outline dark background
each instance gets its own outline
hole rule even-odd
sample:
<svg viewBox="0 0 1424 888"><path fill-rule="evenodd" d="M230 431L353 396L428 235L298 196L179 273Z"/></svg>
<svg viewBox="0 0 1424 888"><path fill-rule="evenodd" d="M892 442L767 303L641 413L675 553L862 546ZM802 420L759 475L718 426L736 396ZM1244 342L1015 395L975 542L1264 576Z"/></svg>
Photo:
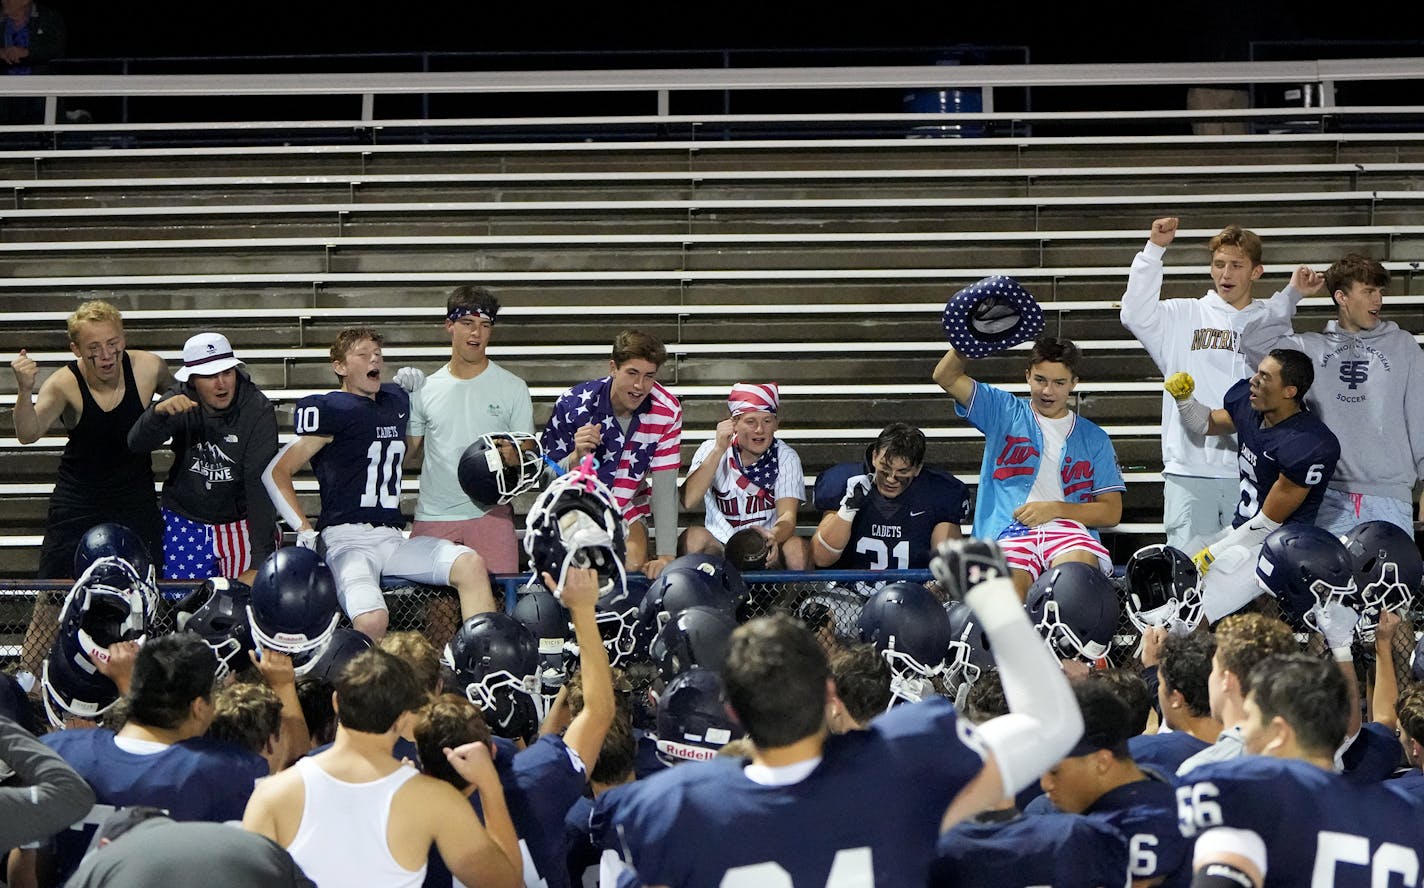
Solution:
<svg viewBox="0 0 1424 888"><path fill-rule="evenodd" d="M1424 18L1418 5L1364 3L1328 5L1277 2L1247 3L1034 4L1012 0L927 3L691 2L625 2L543 3L531 0L449 2L445 0L368 3L304 2L215 3L210 0L37 0L61 11L69 27L69 57L130 57L405 52L501 52L758 48L895 48L986 44L1028 46L1032 62L1218 61L1250 58L1252 41L1390 41L1385 47L1340 46L1307 55L1422 55L1415 41L1424 40ZM934 61L914 52L879 63Z"/></svg>

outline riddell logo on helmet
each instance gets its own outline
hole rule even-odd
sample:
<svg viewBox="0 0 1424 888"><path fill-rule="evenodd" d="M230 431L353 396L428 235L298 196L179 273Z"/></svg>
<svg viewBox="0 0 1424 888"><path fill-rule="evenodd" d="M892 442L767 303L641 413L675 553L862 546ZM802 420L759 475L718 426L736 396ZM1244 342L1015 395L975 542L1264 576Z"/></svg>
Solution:
<svg viewBox="0 0 1424 888"><path fill-rule="evenodd" d="M695 761L709 761L716 757L717 753L713 750L678 743L674 741L658 740L656 745L659 750L671 756L681 759Z"/></svg>

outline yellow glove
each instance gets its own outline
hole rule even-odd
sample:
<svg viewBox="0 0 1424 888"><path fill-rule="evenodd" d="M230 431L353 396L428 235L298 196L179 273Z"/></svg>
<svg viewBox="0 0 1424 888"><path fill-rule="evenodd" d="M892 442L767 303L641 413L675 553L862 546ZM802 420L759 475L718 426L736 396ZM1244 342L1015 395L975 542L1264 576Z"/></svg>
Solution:
<svg viewBox="0 0 1424 888"><path fill-rule="evenodd" d="M1191 558L1198 571L1200 576L1204 576L1215 559L1211 553L1209 547L1202 549ZM1190 385L1190 377L1188 376L1188 382ZM1176 374L1184 376L1187 374Z"/></svg>
<svg viewBox="0 0 1424 888"><path fill-rule="evenodd" d="M1194 391L1194 380L1190 374L1183 372L1177 372L1168 377L1164 383L1164 389L1178 401L1183 401L1191 397Z"/></svg>

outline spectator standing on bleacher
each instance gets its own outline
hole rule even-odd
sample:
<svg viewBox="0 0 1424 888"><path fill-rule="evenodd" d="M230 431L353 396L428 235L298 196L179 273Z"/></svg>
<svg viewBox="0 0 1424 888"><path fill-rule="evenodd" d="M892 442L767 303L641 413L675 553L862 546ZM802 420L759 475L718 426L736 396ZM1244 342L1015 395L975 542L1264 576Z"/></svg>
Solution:
<svg viewBox="0 0 1424 888"><path fill-rule="evenodd" d="M703 442L694 455L682 491L683 507L694 510L700 502L705 510L705 526L691 525L684 534L681 551L721 556L732 534L743 528L754 528L766 538L769 547L765 568L807 569L807 541L796 536L797 511L805 495L801 460L795 449L775 436L779 425L780 394L777 384L736 383L728 397L729 418L719 421L714 437Z"/></svg>
<svg viewBox="0 0 1424 888"><path fill-rule="evenodd" d="M365 327L342 330L330 349L331 365L342 386L338 391L301 398L293 414L296 439L281 450L264 472L264 482L277 511L297 532L297 544L315 550L319 534L304 514L291 477L310 462L318 479L322 508L317 525L342 605L354 628L379 641L388 627L388 612L381 585L382 576L400 577L420 583L454 586L459 594L462 619L496 609L483 558L470 548L432 537L403 537L406 520L400 509L402 467L411 394L399 384L380 382L384 365L381 334Z"/></svg>
<svg viewBox="0 0 1424 888"><path fill-rule="evenodd" d="M1263 314L1262 305L1252 299L1253 284L1264 273L1262 240L1253 232L1230 224L1207 242L1213 288L1197 299L1162 299L1163 258L1178 229L1177 217L1154 220L1148 242L1132 261L1119 315L1122 323L1143 346L1164 377L1182 370L1195 378L1200 401L1213 407L1220 405L1229 387L1253 373L1240 348L1241 333L1249 321ZM1163 518L1167 544L1188 553L1197 551L1206 540L1230 525L1240 496L1235 436L1205 436L1184 428L1172 398L1162 395Z"/></svg>
<svg viewBox="0 0 1424 888"><path fill-rule="evenodd" d="M657 338L638 330L620 331L613 344L608 376L578 384L559 397L541 436L544 453L568 471L590 453L596 458L598 478L609 488L627 526L626 569L655 577L675 557L678 516L677 471L680 465L680 448L683 414L679 400L655 379L668 354ZM657 557L649 557L647 521L650 517L657 528Z"/></svg>
<svg viewBox="0 0 1424 888"><path fill-rule="evenodd" d="M274 407L248 375L225 336L210 331L192 336L183 347L183 366L173 374L177 385L143 413L128 432L128 446L135 454L146 454L171 441L175 459L165 480L161 500L164 524L162 576L169 578L196 579L237 576L250 585L260 564L274 551L275 512L262 482L262 473L277 451L277 430Z"/></svg>
<svg viewBox="0 0 1424 888"><path fill-rule="evenodd" d="M149 457L128 451L127 433L156 393L173 379L163 358L149 352L127 350L120 312L107 302L93 301L81 305L67 320L70 348L77 360L47 378L31 401L39 369L23 348L11 364L18 383L14 416L17 439L24 445L39 440L59 418L69 432L52 493L37 578L67 578L72 571L75 548L81 536L97 523L114 522L130 528L141 537L155 562L161 554L162 527Z"/></svg>
<svg viewBox="0 0 1424 888"><path fill-rule="evenodd" d="M64 19L55 8L38 6L33 0L3 0L0 22L0 60L4 65L4 74L10 76L49 73L49 62L64 54L67 35ZM7 97L0 100L0 124L37 124L43 122L45 99L41 97Z"/></svg>
<svg viewBox="0 0 1424 888"><path fill-rule="evenodd" d="M825 510L812 541L811 555L816 566L850 570L900 570L928 568L935 548L945 541L962 537L960 523L968 517L970 502L967 487L954 476L932 470L925 472L926 438L921 430L900 421L887 425L867 450L864 464L837 464L819 475L815 487L816 506Z"/></svg>
<svg viewBox="0 0 1424 888"><path fill-rule="evenodd" d="M1303 266L1296 271L1292 286L1263 304L1266 310L1243 331L1243 351L1254 360L1277 348L1298 349L1309 357L1315 369L1315 383L1307 397L1310 408L1340 440L1340 457L1314 522L1338 536L1369 520L1389 521L1412 535L1415 515L1424 521L1424 504L1416 514L1412 501L1413 486L1424 474L1424 356L1411 334L1380 315L1389 274L1378 260L1352 253L1333 263L1323 276ZM1301 297L1319 292L1322 287L1330 293L1338 312L1321 333L1293 333L1292 318Z"/></svg>
<svg viewBox="0 0 1424 888"><path fill-rule="evenodd" d="M467 447L482 435L500 433L533 434L532 402L525 381L489 358L487 353L500 303L487 288L464 285L455 288L448 296L444 326L451 339L451 359L412 394L406 458L409 462L424 453L412 535L437 537L475 549L492 573L517 573L518 557L512 503L484 509L463 492L458 477L459 460Z"/></svg>
<svg viewBox="0 0 1424 888"><path fill-rule="evenodd" d="M1094 529L1116 525L1121 517L1124 486L1111 440L1104 430L1069 409L1069 399L1079 380L1077 369L1082 354L1071 340L1045 337L1035 341L1025 373L1031 395L1025 399L967 376L967 359L955 348L950 348L935 369L932 379L954 398L956 412L985 434L985 442L975 509L973 536L999 540L1021 598L1025 597L1032 582L1051 567L1070 562L1088 563L1110 575L1113 562Z"/></svg>

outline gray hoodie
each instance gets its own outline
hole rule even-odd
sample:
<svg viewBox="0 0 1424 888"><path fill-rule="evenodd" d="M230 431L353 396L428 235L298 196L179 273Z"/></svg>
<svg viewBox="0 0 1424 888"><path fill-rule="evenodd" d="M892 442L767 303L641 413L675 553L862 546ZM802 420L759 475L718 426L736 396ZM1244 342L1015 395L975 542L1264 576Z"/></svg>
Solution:
<svg viewBox="0 0 1424 888"><path fill-rule="evenodd" d="M171 439L175 459L163 487L162 507L202 524L223 524L247 518L252 567L257 568L274 549L275 512L262 481L262 472L277 451L277 429L273 405L242 369L237 370L237 389L230 407L215 413L203 407L167 417L150 405L129 431L128 441L131 451L141 453L158 449ZM196 401L200 398L190 384L176 383L164 398L182 393Z"/></svg>
<svg viewBox="0 0 1424 888"><path fill-rule="evenodd" d="M1372 329L1355 334L1340 330L1336 321L1328 322L1323 333L1293 333L1291 321L1302 294L1290 287L1265 302L1267 311L1251 321L1242 333L1241 347L1253 366L1273 348L1294 348L1310 356L1316 374L1306 402L1340 440L1341 454L1330 488L1411 502L1415 480L1424 476L1424 355L1414 337L1392 321L1382 320Z"/></svg>

